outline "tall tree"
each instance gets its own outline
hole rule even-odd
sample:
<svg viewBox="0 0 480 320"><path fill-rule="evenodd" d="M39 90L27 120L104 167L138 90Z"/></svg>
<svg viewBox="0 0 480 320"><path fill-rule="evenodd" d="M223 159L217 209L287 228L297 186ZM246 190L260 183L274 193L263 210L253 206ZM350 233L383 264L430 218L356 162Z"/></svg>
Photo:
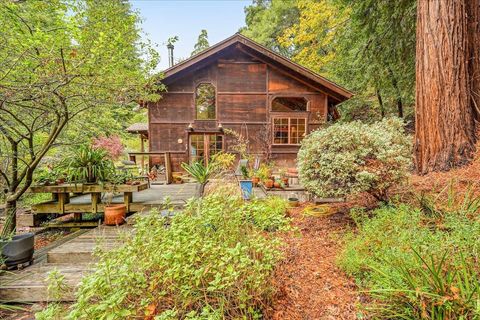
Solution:
<svg viewBox="0 0 480 320"><path fill-rule="evenodd" d="M479 32L480 14L480 0L425 0L418 3L417 35L416 100L416 165L419 173L424 174L430 171L441 170L447 170L453 167L464 164L470 160L475 149L476 137L476 121L479 117L480 95L480 58Z"/></svg>
<svg viewBox="0 0 480 320"><path fill-rule="evenodd" d="M208 40L208 35L207 30L203 29L202 29L200 34L198 37L197 43L194 45L194 49L191 54L191 56L192 56L201 52L206 49L210 46Z"/></svg>
<svg viewBox="0 0 480 320"><path fill-rule="evenodd" d="M132 12L128 2L109 0L99 2L92 0L11 1L0 0L0 66L0 162L0 179L6 187L7 222L2 232L3 236L10 234L15 229L15 210L17 202L33 182L35 170L47 153L60 143L68 127L85 119L79 118L93 108L97 117L106 108L130 104L138 99L156 99L156 81L148 76L156 64L156 54L145 44L141 44L138 26L138 16Z"/></svg>
<svg viewBox="0 0 480 320"><path fill-rule="evenodd" d="M299 12L297 0L253 0L252 5L245 7L245 20L246 26L240 29L241 33L259 43L287 57L291 57L296 49L293 47L284 47L277 39L285 32L283 31L294 25L299 20Z"/></svg>

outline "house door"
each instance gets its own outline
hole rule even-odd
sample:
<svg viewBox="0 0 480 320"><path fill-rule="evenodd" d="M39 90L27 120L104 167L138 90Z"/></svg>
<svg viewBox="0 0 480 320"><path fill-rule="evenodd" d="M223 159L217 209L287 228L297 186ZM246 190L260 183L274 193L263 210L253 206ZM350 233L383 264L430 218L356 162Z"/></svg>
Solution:
<svg viewBox="0 0 480 320"><path fill-rule="evenodd" d="M223 150L224 146L224 139L223 135L215 134L189 134L189 160L191 164L197 161L201 161L204 163L208 163L208 160L215 154Z"/></svg>

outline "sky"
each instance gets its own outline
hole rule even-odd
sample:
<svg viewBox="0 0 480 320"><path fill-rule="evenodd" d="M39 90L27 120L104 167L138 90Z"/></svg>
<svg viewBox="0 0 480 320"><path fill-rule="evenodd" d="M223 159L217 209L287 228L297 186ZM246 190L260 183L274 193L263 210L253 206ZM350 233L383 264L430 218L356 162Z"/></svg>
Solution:
<svg viewBox="0 0 480 320"><path fill-rule="evenodd" d="M175 36L179 36L179 41L175 43L174 58L186 58L190 56L201 30L206 29L208 33L208 38L210 45L217 43L237 32L239 28L245 25L244 20L244 7L251 4L252 0L130 0L133 8L138 10L143 19L142 28L147 35L145 36L158 46L157 49L161 56L160 64L158 70L165 70L168 66L168 55L166 47L166 42L168 38Z"/></svg>

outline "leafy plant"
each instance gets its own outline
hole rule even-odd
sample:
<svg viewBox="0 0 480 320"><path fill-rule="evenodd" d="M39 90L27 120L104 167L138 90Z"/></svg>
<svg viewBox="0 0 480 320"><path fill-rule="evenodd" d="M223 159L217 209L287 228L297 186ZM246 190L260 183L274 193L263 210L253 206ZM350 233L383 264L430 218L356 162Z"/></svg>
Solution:
<svg viewBox="0 0 480 320"><path fill-rule="evenodd" d="M247 167L242 165L240 168L241 174L242 174L242 178L245 180L249 179L250 175L250 173Z"/></svg>
<svg viewBox="0 0 480 320"><path fill-rule="evenodd" d="M475 206L459 206L453 210L443 210L439 216L436 210L415 209L405 205L386 206L374 211L370 217L357 214L358 232L347 237L345 248L338 261L345 271L356 278L358 283L374 299L368 308L374 318L389 319L476 319L480 317L480 270L478 266L480 247L480 221ZM472 203L470 196L465 196L466 202Z"/></svg>
<svg viewBox="0 0 480 320"><path fill-rule="evenodd" d="M205 187L214 173L214 171L211 164L205 165L200 162L195 162L191 164L186 163L182 163L182 167L199 185L199 196L201 197L203 196Z"/></svg>
<svg viewBox="0 0 480 320"><path fill-rule="evenodd" d="M161 319L258 319L272 292L270 281L275 264L281 258L279 238L274 233L267 237L257 223L253 223L249 216L258 216L260 211L267 213L276 212L274 216L280 218L279 200L257 200L262 209L243 202L239 196L228 196L222 193L206 195L202 200L195 199L188 203L185 210L177 213L171 218L164 217L156 210L136 220L136 233L125 235L124 246L109 252L98 252L99 260L94 272L83 279L77 294L77 301L72 307L68 319L140 318ZM283 225L289 222L277 220L274 225Z"/></svg>
<svg viewBox="0 0 480 320"><path fill-rule="evenodd" d="M96 149L88 145L82 145L71 151L70 155L65 159L62 165L67 172L68 176L71 181L84 181L90 183L94 183L100 181L106 181L115 171L113 162L109 159L108 154L104 149Z"/></svg>
<svg viewBox="0 0 480 320"><path fill-rule="evenodd" d="M411 138L404 133L403 122L397 118L391 118L370 125L359 122L354 122L343 124L336 124L324 129L313 132L304 139L298 154L299 177L307 190L319 196L345 196L362 192L367 192L382 202L388 199L391 187L404 181L411 164Z"/></svg>
<svg viewBox="0 0 480 320"><path fill-rule="evenodd" d="M212 168L215 173L220 175L232 169L233 164L236 158L234 154L226 152L221 152L214 154L211 158L209 163L210 163Z"/></svg>

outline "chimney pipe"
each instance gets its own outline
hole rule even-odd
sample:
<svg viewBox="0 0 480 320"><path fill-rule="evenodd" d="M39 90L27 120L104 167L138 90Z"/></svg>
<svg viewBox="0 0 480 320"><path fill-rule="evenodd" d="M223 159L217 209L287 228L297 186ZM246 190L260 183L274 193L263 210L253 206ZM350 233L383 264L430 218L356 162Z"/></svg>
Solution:
<svg viewBox="0 0 480 320"><path fill-rule="evenodd" d="M168 51L169 67L172 67L174 64L174 59L173 55L174 45L170 43L168 43L167 46Z"/></svg>

